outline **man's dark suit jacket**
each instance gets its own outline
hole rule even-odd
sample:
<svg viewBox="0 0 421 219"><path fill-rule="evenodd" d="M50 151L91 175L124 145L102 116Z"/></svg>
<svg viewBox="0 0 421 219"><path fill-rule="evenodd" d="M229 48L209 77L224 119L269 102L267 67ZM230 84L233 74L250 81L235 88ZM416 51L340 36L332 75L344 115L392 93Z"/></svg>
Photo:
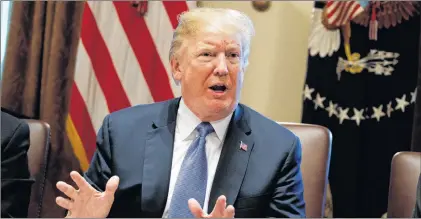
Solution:
<svg viewBox="0 0 421 219"><path fill-rule="evenodd" d="M418 183L417 188L416 200L416 204L413 212L413 218L421 218L421 174L420 174Z"/></svg>
<svg viewBox="0 0 421 219"><path fill-rule="evenodd" d="M301 147L299 139L285 128L259 114L246 106L239 104L230 122L218 165L210 195L209 209L212 210L217 199L221 195L226 195L228 204L233 204L235 208L235 217L305 217L305 205L303 195L303 184L300 170L301 156ZM109 217L162 217L166 203L169 186L177 111L180 98L176 98L169 101L145 105L140 105L114 112L105 118L97 138L97 149L85 177L94 187L103 191L108 180L111 176L116 175L120 177L120 182ZM240 149L240 141L249 146L246 151Z"/></svg>
<svg viewBox="0 0 421 219"><path fill-rule="evenodd" d="M2 111L1 114L1 192L1 214L2 218L9 217L18 217L23 218L27 217L29 203L31 192L31 187L34 181L30 178L27 153L30 144L29 135L30 134L28 125L17 118Z"/></svg>

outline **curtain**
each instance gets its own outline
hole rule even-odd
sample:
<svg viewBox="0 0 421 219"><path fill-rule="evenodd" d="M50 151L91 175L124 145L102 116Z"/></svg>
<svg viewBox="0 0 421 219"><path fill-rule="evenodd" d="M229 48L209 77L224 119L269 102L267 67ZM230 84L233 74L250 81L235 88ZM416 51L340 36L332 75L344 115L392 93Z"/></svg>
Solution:
<svg viewBox="0 0 421 219"><path fill-rule="evenodd" d="M47 178L46 191L43 202L42 217L60 217L64 216L64 211L55 204L55 198L59 193L55 186L56 182L60 180L71 182L69 175L71 170L80 170L79 164L66 137L65 124L69 102L69 94L74 74L75 62L84 2L70 1L37 1L29 2L14 1L13 6L4 65L2 84L2 107L18 114L47 122L51 128L51 157L49 163L49 170ZM30 205L29 215L34 210Z"/></svg>

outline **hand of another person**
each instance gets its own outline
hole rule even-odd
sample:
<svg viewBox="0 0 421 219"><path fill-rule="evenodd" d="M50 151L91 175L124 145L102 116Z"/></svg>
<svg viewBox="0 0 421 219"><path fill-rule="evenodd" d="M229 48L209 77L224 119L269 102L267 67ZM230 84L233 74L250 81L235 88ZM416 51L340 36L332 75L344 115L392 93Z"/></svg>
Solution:
<svg viewBox="0 0 421 219"><path fill-rule="evenodd" d="M70 175L72 179L76 184L80 190L77 190L72 186L64 182L60 181L56 184L57 188L67 196L71 199L70 200L62 197L56 197L56 203L63 208L68 210L67 218L104 218L108 216L109 212L114 201L114 195L119 183L119 178L116 176L111 177L108 181L106 185L106 189L104 192L100 192L93 188L77 171L72 171Z"/></svg>
<svg viewBox="0 0 421 219"><path fill-rule="evenodd" d="M196 218L234 218L235 213L235 209L232 205L226 206L226 197L222 195L217 199L215 206L211 214L206 214L202 209L199 203L194 199L190 199L188 202L189 209Z"/></svg>

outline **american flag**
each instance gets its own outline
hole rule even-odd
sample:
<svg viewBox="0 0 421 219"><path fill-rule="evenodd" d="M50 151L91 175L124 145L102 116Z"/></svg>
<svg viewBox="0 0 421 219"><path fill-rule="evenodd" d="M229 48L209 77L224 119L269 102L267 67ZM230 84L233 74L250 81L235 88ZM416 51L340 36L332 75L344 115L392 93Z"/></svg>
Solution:
<svg viewBox="0 0 421 219"><path fill-rule="evenodd" d="M338 27L344 25L351 20L360 13L364 11L364 7L368 4L368 1L327 1L326 8L325 7L326 13L327 23L334 26Z"/></svg>
<svg viewBox="0 0 421 219"><path fill-rule="evenodd" d="M240 144L240 149L244 151L247 151L248 146L241 141Z"/></svg>
<svg viewBox="0 0 421 219"><path fill-rule="evenodd" d="M72 88L68 119L66 123L66 131L75 153L80 162L82 169L86 170L96 148L96 135L106 115L117 110L135 105L155 102L169 99L180 95L180 91L172 79L168 58L170 45L172 39L173 31L177 24L177 17L180 13L196 6L196 1L147 1L147 11L145 15L139 14L139 8L133 7L133 2L121 1L87 1L85 7L82 19L79 47L77 52L74 81Z"/></svg>

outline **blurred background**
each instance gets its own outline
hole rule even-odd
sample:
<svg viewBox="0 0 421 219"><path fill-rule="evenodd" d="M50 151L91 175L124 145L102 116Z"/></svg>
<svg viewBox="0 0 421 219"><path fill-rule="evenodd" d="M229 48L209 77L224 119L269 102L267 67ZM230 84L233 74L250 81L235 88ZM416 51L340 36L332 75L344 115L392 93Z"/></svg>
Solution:
<svg viewBox="0 0 421 219"><path fill-rule="evenodd" d="M420 112L419 87L420 41L420 3L395 1L212 1L140 1L20 2L1 1L1 53L2 107L20 117L45 121L51 126L51 153L42 210L42 217L56 217L63 212L54 203L54 198L58 193L54 187L56 180L69 181L69 170L86 170L95 148L95 135L107 114L125 107L165 100L179 96L180 92L170 76L168 54L173 30L176 26L178 14L190 8L199 7L232 8L246 13L254 22L256 33L251 45L250 64L246 72L241 101L274 121L315 124L327 127L333 136L325 217L383 217L387 211L389 182L392 158L399 151L421 152Z"/></svg>

